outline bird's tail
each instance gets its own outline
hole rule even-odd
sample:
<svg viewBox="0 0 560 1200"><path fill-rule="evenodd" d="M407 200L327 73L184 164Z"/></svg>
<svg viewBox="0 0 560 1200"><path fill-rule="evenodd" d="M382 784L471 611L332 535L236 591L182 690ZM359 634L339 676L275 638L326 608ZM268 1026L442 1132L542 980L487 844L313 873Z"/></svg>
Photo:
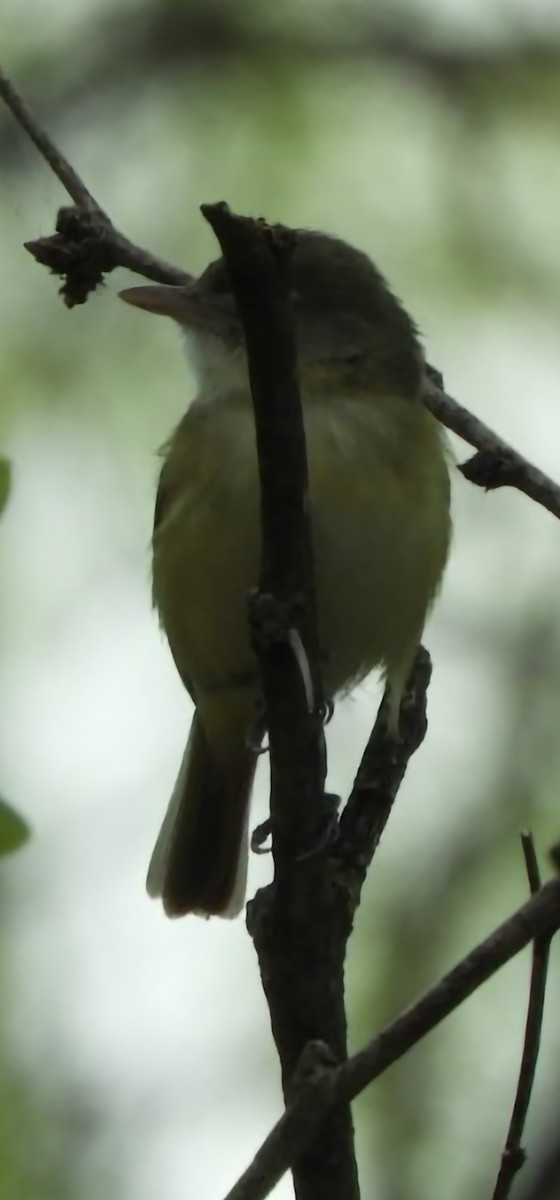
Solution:
<svg viewBox="0 0 560 1200"><path fill-rule="evenodd" d="M197 707L176 784L149 866L147 888L150 895L160 897L168 916L177 917L193 912L200 915L230 917L237 915L244 903L247 876L249 803L258 755L247 744L247 737L254 715L254 696L239 688L214 694Z"/></svg>

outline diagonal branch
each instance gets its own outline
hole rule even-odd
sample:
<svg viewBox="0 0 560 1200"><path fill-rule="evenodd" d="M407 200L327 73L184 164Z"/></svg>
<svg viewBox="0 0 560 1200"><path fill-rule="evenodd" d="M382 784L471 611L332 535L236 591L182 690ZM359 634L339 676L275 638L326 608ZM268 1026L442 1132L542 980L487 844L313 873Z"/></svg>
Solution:
<svg viewBox="0 0 560 1200"><path fill-rule="evenodd" d="M432 671L430 656L423 647L419 647L402 700L399 717L399 735L396 739L388 730L385 717L386 699L382 703L371 735L363 755L349 799L340 817L338 837L331 856L338 881L347 891L348 914L351 919L359 903L362 886L388 820L411 757L423 742L427 729L427 693Z"/></svg>
<svg viewBox="0 0 560 1200"><path fill-rule="evenodd" d="M433 1030L511 959L535 939L551 939L560 927L560 878L550 881L397 1018L388 1025L368 1044L345 1063L333 1069L324 1068L286 1111L260 1148L251 1164L224 1200L263 1200L296 1160L334 1106L353 1099Z"/></svg>
<svg viewBox="0 0 560 1200"><path fill-rule="evenodd" d="M477 449L477 453L459 468L468 481L487 490L508 486L516 488L560 519L560 486L516 451L483 422L446 393L443 389L441 376L430 368L430 377L426 384L423 396L423 403L441 423Z"/></svg>
<svg viewBox="0 0 560 1200"><path fill-rule="evenodd" d="M136 245L114 228L108 216L100 210L91 211L72 207L63 207L57 213L56 234L26 242L25 247L39 263L48 267L52 273L65 280L60 291L67 307L71 308L86 301L90 293L104 281L104 275L119 267L127 268L158 283L177 285L188 283L192 276L180 269L156 257L150 252Z"/></svg>
<svg viewBox="0 0 560 1200"><path fill-rule="evenodd" d="M116 230L106 212L102 209L80 177L30 110L0 65L0 95L22 128L26 132L74 202L75 208L62 208L57 215L56 234L25 243L25 247L37 261L65 280L61 292L68 307L84 303L90 292L103 282L103 276L117 267L125 267L157 282L175 285L187 283L192 276L136 245Z"/></svg>
<svg viewBox="0 0 560 1200"><path fill-rule="evenodd" d="M101 212L100 207L77 173L37 120L0 65L0 96L5 102L16 120L28 135L76 205L83 210L91 212Z"/></svg>

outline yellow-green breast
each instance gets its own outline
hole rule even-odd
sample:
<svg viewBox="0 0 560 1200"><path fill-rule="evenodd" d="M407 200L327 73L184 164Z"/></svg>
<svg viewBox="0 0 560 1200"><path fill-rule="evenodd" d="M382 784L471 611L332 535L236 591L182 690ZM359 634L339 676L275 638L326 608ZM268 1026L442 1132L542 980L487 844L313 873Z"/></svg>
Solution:
<svg viewBox="0 0 560 1200"><path fill-rule="evenodd" d="M328 693L336 693L381 664L396 681L408 665L439 584L447 556L450 533L448 472L443 440L435 420L415 401L393 397L359 397L304 402L320 640L326 652L325 682ZM252 410L248 397L234 397L216 402L196 402L184 417L170 443L162 471L161 514L154 535L153 594L179 670L187 686L196 692L222 687L254 668L247 632L247 593L258 581L260 549L258 476Z"/></svg>

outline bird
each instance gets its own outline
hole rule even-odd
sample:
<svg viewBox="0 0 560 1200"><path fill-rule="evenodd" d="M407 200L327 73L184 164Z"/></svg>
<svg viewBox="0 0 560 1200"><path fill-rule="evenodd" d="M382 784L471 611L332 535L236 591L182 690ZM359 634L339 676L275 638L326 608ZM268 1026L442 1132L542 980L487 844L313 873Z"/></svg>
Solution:
<svg viewBox="0 0 560 1200"><path fill-rule="evenodd" d="M430 610L441 584L451 538L449 454L443 430L421 402L427 367L417 327L369 256L340 238L309 229L290 230L293 249L287 270L296 342L309 477L309 502L319 638L326 696L344 695L378 667L388 688L391 729L397 732L401 695ZM119 293L129 305L173 319L180 326L197 383L196 394L163 449L153 526L153 599L181 679L196 707L177 780L149 866L148 893L161 899L166 915L236 916L244 905L247 877L249 805L258 754L249 736L260 701L259 677L248 628L247 597L258 581L260 559L259 476L247 357L241 321L225 260L221 257L184 285L142 284Z"/></svg>

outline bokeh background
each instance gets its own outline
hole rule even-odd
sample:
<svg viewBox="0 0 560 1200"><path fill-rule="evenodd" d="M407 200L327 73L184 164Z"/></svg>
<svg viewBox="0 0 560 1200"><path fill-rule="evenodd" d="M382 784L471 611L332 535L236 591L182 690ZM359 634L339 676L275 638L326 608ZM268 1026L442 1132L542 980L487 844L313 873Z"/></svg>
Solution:
<svg viewBox="0 0 560 1200"><path fill-rule="evenodd" d="M79 310L65 311L53 280L24 252L23 240L50 233L64 194L33 148L0 106L0 451L13 462L13 491L0 527L0 791L33 826L28 847L0 862L0 1189L3 1200L92 1200L110 1195L127 1200L220 1200L281 1111L279 1078L255 957L243 923L167 922L143 892L146 864L183 749L191 713L150 606L148 553L158 448L192 396L194 383L173 326L128 309L115 299L124 271ZM273 5L247 0L3 0L3 63L113 219L132 239L195 272L216 252L198 205L224 198L240 211L339 234L370 252L421 325L430 358L444 372L448 389L551 475L560 477L560 139L560 10L554 0L296 0ZM351 1044L356 1047L527 896L518 832L529 825L543 854L560 833L560 528L551 516L512 491L483 495L454 474L455 551L426 639L435 660L428 739L413 762L368 883L350 953L348 983ZM363 1097L356 1111L364 1194L383 1200L490 1197L510 1110L522 1044L529 967L526 953ZM527 1139L532 1158L519 1197L541 1168L560 1123L559 975L553 959L540 1065ZM349 788L380 697L374 680L338 709L329 731L331 783L343 795ZM261 764L255 820L266 812L266 763ZM251 863L250 891L269 877L269 862Z"/></svg>

